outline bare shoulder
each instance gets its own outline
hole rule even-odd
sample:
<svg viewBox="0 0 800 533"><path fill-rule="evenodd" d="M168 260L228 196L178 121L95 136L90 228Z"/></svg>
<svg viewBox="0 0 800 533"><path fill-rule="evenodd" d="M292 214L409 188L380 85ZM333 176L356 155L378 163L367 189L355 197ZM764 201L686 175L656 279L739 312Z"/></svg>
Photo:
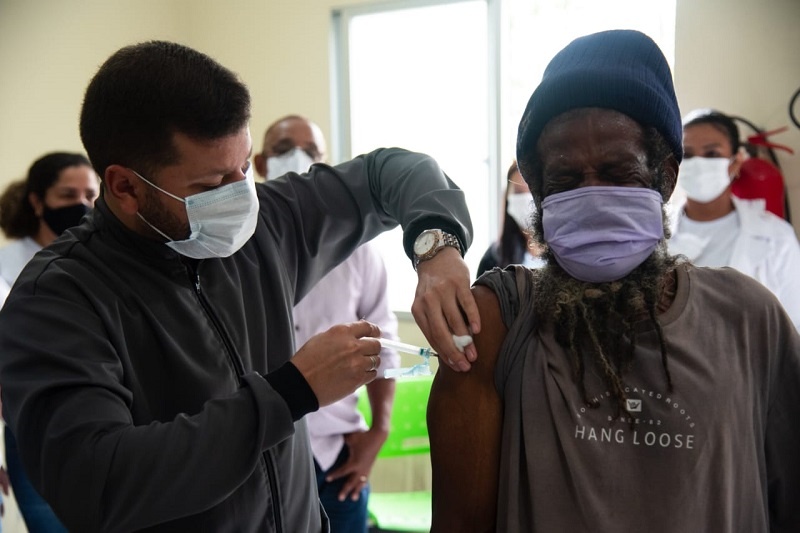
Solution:
<svg viewBox="0 0 800 533"><path fill-rule="evenodd" d="M440 365L436 380L435 387L440 392L445 389L462 394L471 394L476 387L494 386L494 370L502 342L504 341L507 330L502 320L498 298L489 287L478 285L471 289L479 311L481 323L481 331L473 336L475 347L477 351L477 358L469 372L456 372L445 365Z"/></svg>

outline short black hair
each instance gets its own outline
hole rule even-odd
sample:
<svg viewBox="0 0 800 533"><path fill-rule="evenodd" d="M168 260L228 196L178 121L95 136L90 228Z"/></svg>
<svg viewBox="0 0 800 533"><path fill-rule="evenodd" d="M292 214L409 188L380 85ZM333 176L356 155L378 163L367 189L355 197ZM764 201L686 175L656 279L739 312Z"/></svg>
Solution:
<svg viewBox="0 0 800 533"><path fill-rule="evenodd" d="M713 109L699 109L687 114L683 121L683 127L684 131L688 127L703 124L708 124L722 133L728 138L734 156L739 150L741 145L739 128L731 117L723 113Z"/></svg>
<svg viewBox="0 0 800 533"><path fill-rule="evenodd" d="M174 133L179 132L197 140L212 140L234 134L250 120L250 96L246 87L235 74L205 54L179 44L162 41L149 41L122 48L106 60L92 79L85 93L80 120L80 135L90 159L101 180L108 165L121 164L151 175L158 169L177 162L177 155L172 139Z"/></svg>

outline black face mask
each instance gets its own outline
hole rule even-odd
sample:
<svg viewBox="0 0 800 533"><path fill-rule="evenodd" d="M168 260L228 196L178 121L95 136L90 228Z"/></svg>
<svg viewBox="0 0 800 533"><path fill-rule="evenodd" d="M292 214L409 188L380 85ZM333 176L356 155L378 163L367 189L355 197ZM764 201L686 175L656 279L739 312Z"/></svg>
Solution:
<svg viewBox="0 0 800 533"><path fill-rule="evenodd" d="M44 205L42 217L44 221L56 235L60 236L64 231L79 224L82 217L90 211L89 207L81 203L54 209L51 209Z"/></svg>

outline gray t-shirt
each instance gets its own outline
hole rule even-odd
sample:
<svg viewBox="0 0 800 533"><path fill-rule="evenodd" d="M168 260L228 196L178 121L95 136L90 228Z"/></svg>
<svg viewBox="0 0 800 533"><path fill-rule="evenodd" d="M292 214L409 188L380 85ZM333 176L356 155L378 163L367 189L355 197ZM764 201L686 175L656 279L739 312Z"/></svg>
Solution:
<svg viewBox="0 0 800 533"><path fill-rule="evenodd" d="M674 303L660 318L667 346L673 391L668 393L656 333L650 324L642 322L633 368L625 375L629 410L637 420L632 428L627 421L613 421L613 406L599 369L587 367L585 380L588 397L601 400L596 410L583 404L567 356L554 339L552 323L533 325L532 271L518 267L494 271L478 280L498 294L503 319L509 330L498 358L494 379L504 407L497 519L497 532L724 532L800 531L800 337L775 297L760 284L732 269L711 269L682 265L678 270L678 287Z"/></svg>

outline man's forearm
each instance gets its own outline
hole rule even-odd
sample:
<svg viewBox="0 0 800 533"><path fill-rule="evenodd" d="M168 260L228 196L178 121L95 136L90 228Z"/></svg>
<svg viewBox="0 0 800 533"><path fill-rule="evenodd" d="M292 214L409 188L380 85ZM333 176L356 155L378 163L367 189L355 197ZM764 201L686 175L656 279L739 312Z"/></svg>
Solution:
<svg viewBox="0 0 800 533"><path fill-rule="evenodd" d="M390 421L395 392L395 380L391 379L376 379L367 385L367 391L372 412L372 417L371 428L388 433L390 426Z"/></svg>

